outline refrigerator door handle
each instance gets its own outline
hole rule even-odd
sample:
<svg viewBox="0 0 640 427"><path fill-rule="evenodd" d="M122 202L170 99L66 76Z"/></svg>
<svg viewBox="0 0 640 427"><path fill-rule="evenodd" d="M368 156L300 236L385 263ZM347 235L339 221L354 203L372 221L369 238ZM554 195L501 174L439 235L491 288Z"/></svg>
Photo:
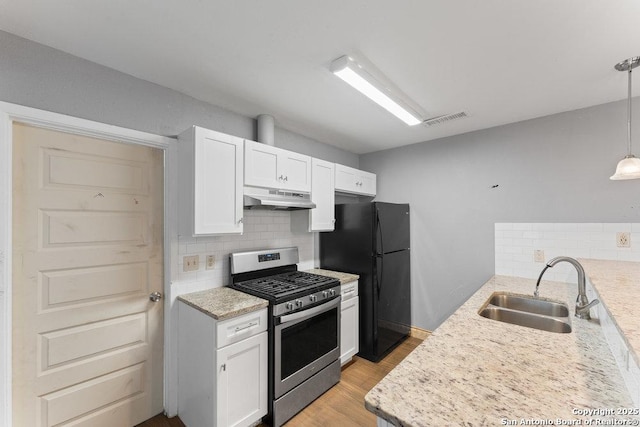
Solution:
<svg viewBox="0 0 640 427"><path fill-rule="evenodd" d="M380 301L380 294L382 286L382 281L384 264L383 261L384 251L384 247L381 227L379 214L379 210L380 209L376 208L376 242L379 238L380 244L380 253L376 253L376 267L378 267L378 263L380 268L376 268L377 290L377 300ZM376 251L379 248L375 247ZM376 244L377 247L377 241Z"/></svg>
<svg viewBox="0 0 640 427"><path fill-rule="evenodd" d="M381 299L380 298L380 294L382 286L382 281L384 265L384 256L381 254L377 254L376 257L376 270L377 300Z"/></svg>
<svg viewBox="0 0 640 427"><path fill-rule="evenodd" d="M380 222L379 209L376 208L376 238L380 238L379 239L380 245L380 253L378 254L384 254L384 248L382 232L381 226ZM376 240L376 247L377 245L377 239ZM377 246L376 248L376 252L377 250Z"/></svg>

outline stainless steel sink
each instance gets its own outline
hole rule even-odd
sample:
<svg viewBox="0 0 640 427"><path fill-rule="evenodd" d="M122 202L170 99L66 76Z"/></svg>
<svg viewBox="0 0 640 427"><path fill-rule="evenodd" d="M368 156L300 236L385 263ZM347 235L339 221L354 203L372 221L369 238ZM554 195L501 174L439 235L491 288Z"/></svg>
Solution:
<svg viewBox="0 0 640 427"><path fill-rule="evenodd" d="M566 304L536 298L529 296L495 292L489 299L489 304L496 306L513 310L548 316L559 317L569 317L569 311Z"/></svg>
<svg viewBox="0 0 640 427"><path fill-rule="evenodd" d="M569 316L569 311L567 305L563 303L539 299L532 296L511 294L503 292L494 292L480 309L478 314L483 317L494 320L550 332L561 333L570 333L572 329Z"/></svg>

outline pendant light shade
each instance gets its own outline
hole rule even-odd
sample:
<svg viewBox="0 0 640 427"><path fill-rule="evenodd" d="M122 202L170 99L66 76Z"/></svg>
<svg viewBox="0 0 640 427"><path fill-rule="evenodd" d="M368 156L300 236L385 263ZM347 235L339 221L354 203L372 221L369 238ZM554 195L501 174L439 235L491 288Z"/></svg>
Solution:
<svg viewBox="0 0 640 427"><path fill-rule="evenodd" d="M617 164L616 170L614 175L609 178L612 180L619 180L636 179L640 178L640 159L631 154L626 156Z"/></svg>
<svg viewBox="0 0 640 427"><path fill-rule="evenodd" d="M633 57L616 64L614 68L619 71L628 71L628 79L627 128L627 139L628 153L617 165L615 174L609 178L612 180L621 180L636 179L640 178L640 159L635 157L632 153L631 128L631 105L632 93L631 89L632 85L632 76L631 78L632 69L640 65L640 57Z"/></svg>

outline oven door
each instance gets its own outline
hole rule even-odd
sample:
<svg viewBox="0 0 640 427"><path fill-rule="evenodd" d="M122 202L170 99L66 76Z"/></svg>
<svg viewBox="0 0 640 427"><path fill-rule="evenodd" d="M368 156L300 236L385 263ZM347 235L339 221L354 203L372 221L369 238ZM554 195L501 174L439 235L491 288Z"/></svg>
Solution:
<svg viewBox="0 0 640 427"><path fill-rule="evenodd" d="M303 382L328 365L339 358L340 328L340 295L333 299L320 305L295 313L280 316L275 318L274 336L275 340L274 351L274 389L276 399Z"/></svg>

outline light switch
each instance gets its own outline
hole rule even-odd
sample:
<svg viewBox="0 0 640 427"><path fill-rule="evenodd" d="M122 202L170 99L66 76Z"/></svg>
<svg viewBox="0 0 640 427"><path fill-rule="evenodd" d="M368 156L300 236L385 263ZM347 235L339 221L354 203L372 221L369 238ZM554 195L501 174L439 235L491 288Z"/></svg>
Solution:
<svg viewBox="0 0 640 427"><path fill-rule="evenodd" d="M186 272L191 271L195 271L199 269L199 257L198 255L195 255L191 256L184 256L183 259L183 271Z"/></svg>

